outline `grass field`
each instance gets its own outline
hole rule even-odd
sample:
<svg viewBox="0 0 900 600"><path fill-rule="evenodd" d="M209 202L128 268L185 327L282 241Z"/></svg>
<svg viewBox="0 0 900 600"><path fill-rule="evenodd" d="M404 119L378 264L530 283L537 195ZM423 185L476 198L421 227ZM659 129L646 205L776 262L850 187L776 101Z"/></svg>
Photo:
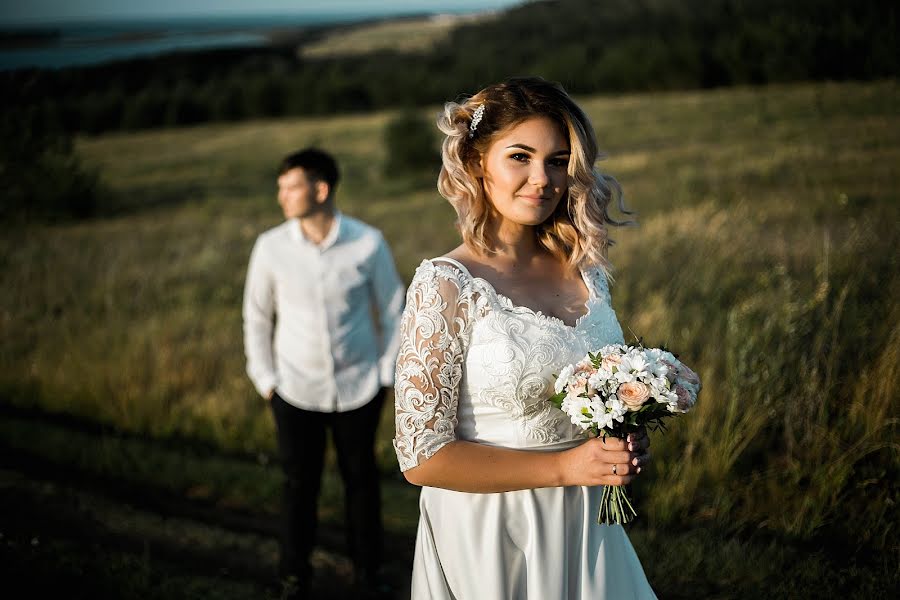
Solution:
<svg viewBox="0 0 900 600"><path fill-rule="evenodd" d="M298 50L303 58L319 58L341 56L360 56L369 53L387 50L405 53L425 52L431 50L435 45L448 37L460 24L481 21L492 18L490 14L477 14L473 15L444 15L390 20L336 28L321 39L304 45Z"/></svg>
<svg viewBox="0 0 900 600"><path fill-rule="evenodd" d="M641 516L631 529L632 539L660 598L801 598L894 596L900 575L898 402L900 379L900 283L897 248L900 241L900 103L896 81L583 98L608 157L600 166L620 180L641 225L613 231L614 305L624 328L652 343L666 342L699 371L705 385L697 410L654 439L654 467L634 488ZM302 145L318 144L338 155L346 177L337 192L340 208L383 229L407 282L420 260L456 246L452 211L428 179L385 176L382 135L391 113L321 119L289 119L114 135L78 140L78 152L100 172L118 206L118 216L65 225L37 225L5 232L0 247L0 427L6 460L1 481L13 506L1 524L13 565L30 572L86 573L132 597L261 597L256 575L272 567L271 525L233 525L248 515L269 523L277 511L278 471L274 464L273 422L244 375L239 309L247 258L256 235L281 221L274 197L274 166L284 154ZM416 490L400 480L390 444L392 420L387 406L378 443L386 497L386 521L399 558L411 543L417 514ZM33 543L41 506L69 505L73 494L80 509L46 527L45 538L87 520L101 533L58 534L52 543ZM250 575L215 571L216 546L246 554L259 568ZM323 520L340 532L341 488L332 469L326 475ZM323 572L342 573L339 538L318 559ZM153 523L172 506L187 520L183 535ZM138 517L121 509L131 498L158 498ZM212 531L197 523L197 506L220 516ZM410 565L397 557L391 566L397 582L407 576ZM87 538L96 550L96 561L78 552Z"/></svg>

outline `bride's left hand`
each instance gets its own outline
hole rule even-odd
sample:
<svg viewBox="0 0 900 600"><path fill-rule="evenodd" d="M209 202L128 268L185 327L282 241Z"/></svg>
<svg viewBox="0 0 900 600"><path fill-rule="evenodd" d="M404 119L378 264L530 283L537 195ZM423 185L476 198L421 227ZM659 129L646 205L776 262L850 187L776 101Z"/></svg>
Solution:
<svg viewBox="0 0 900 600"><path fill-rule="evenodd" d="M650 446L650 439L645 427L641 427L637 432L631 433L626 436L627 449L632 452L640 452L639 456L632 461L635 466L638 466L637 473L641 472L645 466L649 463L651 456L649 448Z"/></svg>

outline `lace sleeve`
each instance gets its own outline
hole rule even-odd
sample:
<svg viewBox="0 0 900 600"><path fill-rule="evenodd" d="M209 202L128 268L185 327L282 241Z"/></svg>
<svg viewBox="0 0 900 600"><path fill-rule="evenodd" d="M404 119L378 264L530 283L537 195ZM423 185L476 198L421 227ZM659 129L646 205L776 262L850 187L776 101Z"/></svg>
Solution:
<svg viewBox="0 0 900 600"><path fill-rule="evenodd" d="M401 343L395 377L395 431L394 445L401 471L408 470L434 455L443 446L456 439L457 409L472 304L470 286L464 286L461 273L450 265L440 265L424 260L418 268L407 293L407 303L401 321Z"/></svg>
<svg viewBox="0 0 900 600"><path fill-rule="evenodd" d="M593 267L585 272L586 279L589 283L591 296L599 300L606 307L603 312L604 317L595 319L591 327L597 330L593 333L605 344L612 343L624 343L624 336L612 305L609 283L608 278L604 270L599 267Z"/></svg>
<svg viewBox="0 0 900 600"><path fill-rule="evenodd" d="M611 297L608 279L603 269L595 266L586 271L586 278L590 283L591 290L590 291L592 295L603 300L611 306Z"/></svg>

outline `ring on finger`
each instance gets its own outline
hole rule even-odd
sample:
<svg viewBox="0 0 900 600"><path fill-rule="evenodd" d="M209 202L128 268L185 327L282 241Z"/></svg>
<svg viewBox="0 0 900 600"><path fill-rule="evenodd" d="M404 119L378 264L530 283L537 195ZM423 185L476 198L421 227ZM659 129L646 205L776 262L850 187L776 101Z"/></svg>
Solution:
<svg viewBox="0 0 900 600"><path fill-rule="evenodd" d="M613 464L612 467L612 474L615 475L617 474L617 464Z"/></svg>

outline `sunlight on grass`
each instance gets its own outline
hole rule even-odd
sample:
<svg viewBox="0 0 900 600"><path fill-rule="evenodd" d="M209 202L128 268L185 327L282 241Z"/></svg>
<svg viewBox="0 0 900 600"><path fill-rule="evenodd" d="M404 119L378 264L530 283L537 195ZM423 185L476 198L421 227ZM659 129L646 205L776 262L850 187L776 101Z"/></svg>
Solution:
<svg viewBox="0 0 900 600"><path fill-rule="evenodd" d="M897 443L900 334L898 247L900 136L896 82L804 85L583 99L609 157L600 167L620 180L641 225L613 230L614 305L624 328L652 344L666 343L701 374L705 386L696 412L676 421L667 435L654 435L654 468L636 484L639 510L648 528L635 546L656 547L655 531L695 526L737 536L772 535L799 542L825 539L850 553L869 547L895 553L900 449ZM284 153L314 143L335 152L345 171L337 193L340 208L383 229L406 281L422 259L442 254L458 243L451 210L432 185L386 178L381 137L391 113L317 119L289 119L106 136L78 141L80 155L97 167L123 207L120 216L70 225L40 226L7 233L0 243L1 388L9 402L82 415L127 430L158 436L184 434L247 453L273 450L272 419L245 377L239 311L246 264L255 235L281 221L274 195L275 167ZM414 493L400 487L390 495L390 525L411 533L415 523ZM386 407L377 449L385 474L396 472L391 446L390 407ZM682 563L688 577L715 580L710 597L727 589L728 581L714 579L711 563ZM759 563L795 560L794 550L755 544ZM715 555L737 570L742 545ZM332 472L325 495L341 497ZM653 567L651 579L671 576L664 566ZM806 557L819 573L828 561ZM702 540L684 539L687 549L702 546ZM759 577L774 577L774 566Z"/></svg>
<svg viewBox="0 0 900 600"><path fill-rule="evenodd" d="M321 39L302 46L298 52L302 58L322 58L353 55L361 55L381 51L390 51L404 53L424 52L430 50L438 43L447 39L452 31L461 24L485 20L490 16L477 15L441 15L422 18L412 18L354 25L338 29Z"/></svg>

